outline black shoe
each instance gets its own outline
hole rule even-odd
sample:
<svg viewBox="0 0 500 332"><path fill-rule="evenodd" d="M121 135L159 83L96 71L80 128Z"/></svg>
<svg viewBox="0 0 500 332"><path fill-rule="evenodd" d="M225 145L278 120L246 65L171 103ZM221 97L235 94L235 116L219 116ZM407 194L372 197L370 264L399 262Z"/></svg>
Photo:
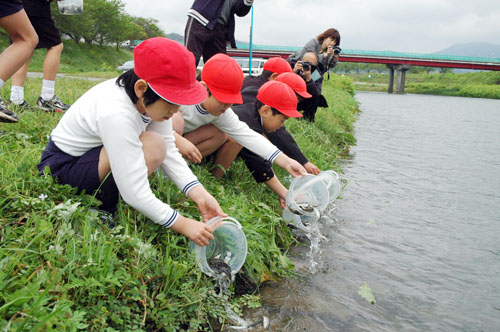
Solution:
<svg viewBox="0 0 500 332"><path fill-rule="evenodd" d="M12 111L11 111L6 107L1 98L0 99L0 122L5 122L14 123L18 122L18 118L17 114Z"/></svg>
<svg viewBox="0 0 500 332"><path fill-rule="evenodd" d="M48 101L45 100L41 97L39 97L36 103L37 108L46 112L60 112L64 113L71 105L65 104L60 98L55 95Z"/></svg>
<svg viewBox="0 0 500 332"><path fill-rule="evenodd" d="M20 111L31 111L32 109L31 105L24 100L23 101L21 104L17 104L12 101L10 99L6 101L6 103L9 107L14 108Z"/></svg>

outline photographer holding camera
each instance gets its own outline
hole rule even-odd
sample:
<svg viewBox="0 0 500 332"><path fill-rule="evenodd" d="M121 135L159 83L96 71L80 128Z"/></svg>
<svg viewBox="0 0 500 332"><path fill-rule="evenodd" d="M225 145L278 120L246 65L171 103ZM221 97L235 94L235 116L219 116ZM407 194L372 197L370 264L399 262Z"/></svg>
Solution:
<svg viewBox="0 0 500 332"><path fill-rule="evenodd" d="M300 105L306 108L298 108L304 110L304 117L310 121L314 122L317 107L328 107L326 100L321 94L323 75L331 68L335 66L338 60L341 50L339 46L340 42L340 34L336 29L330 28L311 40L299 51L291 55L287 60L294 68L294 72L298 73L295 68L296 63L310 62L315 65L311 71L304 71L302 67L297 69L302 70L302 76L308 85L309 92L309 78L314 82L319 92L318 97L314 96L306 101L307 105ZM307 60L304 58L309 51L315 55L315 62Z"/></svg>
<svg viewBox="0 0 500 332"><path fill-rule="evenodd" d="M293 72L301 76L306 84L307 92L312 96L310 98L299 100L297 108L299 110L304 110L303 118L313 122L318 105L321 93L321 91L316 81L322 76L319 72L317 58L315 52L306 52L300 60L296 61L289 57L287 60L293 68Z"/></svg>

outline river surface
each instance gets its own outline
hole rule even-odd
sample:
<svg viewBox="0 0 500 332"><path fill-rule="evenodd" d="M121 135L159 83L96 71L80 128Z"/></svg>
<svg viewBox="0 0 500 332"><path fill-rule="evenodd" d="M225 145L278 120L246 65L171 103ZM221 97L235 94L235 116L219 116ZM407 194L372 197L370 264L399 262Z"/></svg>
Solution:
<svg viewBox="0 0 500 332"><path fill-rule="evenodd" d="M500 100L416 95L391 95L384 93L358 93L356 97L362 111L356 125L357 144L342 165L344 173L340 176L347 184L340 199L336 201L337 208L324 221L322 232L328 239L321 243L320 269L316 274L308 273L308 244L293 249L292 258L302 277L265 284L261 289L263 306L258 312L270 316L273 331L500 331ZM372 304L357 293L364 284L371 289L376 302Z"/></svg>

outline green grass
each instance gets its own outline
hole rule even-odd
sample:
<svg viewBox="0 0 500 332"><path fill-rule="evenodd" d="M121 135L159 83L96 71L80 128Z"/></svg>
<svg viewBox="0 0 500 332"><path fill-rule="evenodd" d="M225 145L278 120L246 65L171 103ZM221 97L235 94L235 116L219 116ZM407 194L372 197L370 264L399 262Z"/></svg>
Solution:
<svg viewBox="0 0 500 332"><path fill-rule="evenodd" d="M0 125L0 176L0 330L7 331L178 331L218 330L225 322L225 310L211 280L199 271L189 250L188 241L185 237L156 225L122 202L114 230L102 224L91 208L99 204L92 196L75 194L71 187L54 184L50 176L38 177L36 167L51 132L62 115L28 111L20 114L20 123ZM293 267L286 255L288 248L296 243L282 217L278 200L265 185L257 185L242 162L238 161L228 170L227 177L218 180L212 177L208 166L190 166L208 191L217 198L225 212L241 222L248 241L249 250L245 268L251 278L256 281L293 275ZM308 157L321 168L340 170L337 162L340 155L354 143L352 132L358 109L352 95L354 90L348 79L336 77L324 84L323 90L330 104L330 109L319 109L316 124L291 119L286 124ZM151 181L155 194L184 215L200 220L198 210L171 182L156 175ZM57 80L56 93L70 104L97 82L66 78ZM26 99L33 104L39 93L41 79L27 79ZM237 299L231 296L232 304L237 311L240 303L258 303L257 298ZM279 167L276 172L286 184L290 179ZM8 83L2 91L4 98L9 90Z"/></svg>
<svg viewBox="0 0 500 332"><path fill-rule="evenodd" d="M500 72L496 71L485 72L463 73L432 73L428 74L424 73L407 73L405 91L410 93L457 96L485 98L500 99ZM375 91L386 92L389 78L387 73L385 74L345 74L354 80L356 90L367 91Z"/></svg>

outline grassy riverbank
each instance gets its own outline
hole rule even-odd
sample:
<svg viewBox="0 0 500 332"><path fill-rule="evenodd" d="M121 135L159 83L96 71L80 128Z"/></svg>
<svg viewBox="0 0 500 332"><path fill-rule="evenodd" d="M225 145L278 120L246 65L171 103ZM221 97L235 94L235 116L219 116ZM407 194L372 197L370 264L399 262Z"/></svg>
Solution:
<svg viewBox="0 0 500 332"><path fill-rule="evenodd" d="M90 195L75 196L72 188L54 184L50 177L37 177L36 165L50 133L62 115L28 111L21 114L19 124L0 124L0 160L0 328L4 331L123 331L127 330L144 331L215 330L224 320L225 311L215 291L212 280L200 273L189 251L186 238L152 223L125 204L121 204L114 230L102 224L90 208L99 204ZM248 240L249 250L245 268L251 278L256 281L293 275L293 267L286 255L288 247L296 244L286 224L280 216L279 202L264 185L257 185L240 160L228 172L227 178L215 179L210 175L209 166L191 166L203 184L219 201L226 213L242 222ZM350 80L338 76L324 84L324 93L330 104L330 109L320 109L315 125L291 119L287 125L308 157L323 169L338 169L337 158L355 142L352 133L358 110ZM197 208L172 183L159 176L152 178L152 185L159 198L167 202L184 215L199 219ZM56 92L64 101L73 102L96 82L61 77L56 83ZM28 79L26 86L26 99L33 105L40 90L41 79ZM230 298L235 308L259 304L258 295ZM9 83L2 90L2 97L8 97ZM281 169L277 169L279 177L290 182Z"/></svg>
<svg viewBox="0 0 500 332"><path fill-rule="evenodd" d="M407 73L405 91L409 93L441 95L485 98L500 99L500 72L489 71L491 72L457 73L421 73L415 74L411 73ZM374 91L387 92L389 78L387 73L383 74L375 74L347 74L345 75L353 79L356 90L367 91Z"/></svg>

